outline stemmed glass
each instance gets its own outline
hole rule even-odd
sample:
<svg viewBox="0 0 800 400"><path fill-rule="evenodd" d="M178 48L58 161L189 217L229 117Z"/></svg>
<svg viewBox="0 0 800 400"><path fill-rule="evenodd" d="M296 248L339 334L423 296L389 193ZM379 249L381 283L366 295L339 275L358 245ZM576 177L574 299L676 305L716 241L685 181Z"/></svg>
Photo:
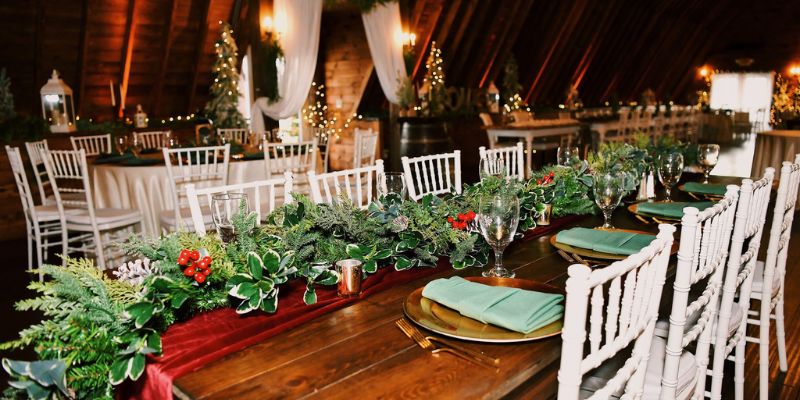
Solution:
<svg viewBox="0 0 800 400"><path fill-rule="evenodd" d="M518 197L511 195L501 194L487 196L481 199L479 206L478 222L482 234L487 243L493 248L495 256L495 266L491 269L482 273L484 277L501 277L512 278L516 275L502 266L503 252L513 239L519 220L520 207Z"/></svg>
<svg viewBox="0 0 800 400"><path fill-rule="evenodd" d="M130 146L129 148L136 158L138 158L144 147L142 142L141 139L134 135L131 140L130 142Z"/></svg>
<svg viewBox="0 0 800 400"><path fill-rule="evenodd" d="M233 220L240 212L249 213L249 208L247 200L247 196L243 193L225 193L212 195L212 217L217 231L222 241L226 244L235 241L239 232L236 232Z"/></svg>
<svg viewBox="0 0 800 400"><path fill-rule="evenodd" d="M557 161L560 166L572 167L580 161L579 152L578 147L559 147L557 151Z"/></svg>
<svg viewBox="0 0 800 400"><path fill-rule="evenodd" d="M506 166L504 161L501 157L495 156L487 156L480 159L479 168L479 173L481 180L493 176L498 178L503 179L507 176Z"/></svg>
<svg viewBox="0 0 800 400"><path fill-rule="evenodd" d="M666 202L671 202L671 192L672 188L680 179L684 166L682 153L676 152L670 152L672 153L663 154L658 157L657 165L659 180L665 188L666 196Z"/></svg>
<svg viewBox="0 0 800 400"><path fill-rule="evenodd" d="M128 149L128 137L125 135L120 135L115 138L115 147L119 155L124 155L124 154Z"/></svg>
<svg viewBox="0 0 800 400"><path fill-rule="evenodd" d="M594 183L593 186L593 191L595 202L603 213L604 217L604 224L599 228L608 230L614 228L610 221L614 210L619 205L624 193L624 179L622 175L604 174L597 174L593 176Z"/></svg>
<svg viewBox="0 0 800 400"><path fill-rule="evenodd" d="M401 200L406 198L407 190L403 173L399 172L384 172L377 175L377 179L378 181L377 192L379 196L386 196L390 194L398 195Z"/></svg>
<svg viewBox="0 0 800 400"><path fill-rule="evenodd" d="M720 148L718 144L705 144L703 145L699 145L698 150L698 160L700 164L704 171L704 184L709 184L709 177L710 173L718 162L718 159Z"/></svg>

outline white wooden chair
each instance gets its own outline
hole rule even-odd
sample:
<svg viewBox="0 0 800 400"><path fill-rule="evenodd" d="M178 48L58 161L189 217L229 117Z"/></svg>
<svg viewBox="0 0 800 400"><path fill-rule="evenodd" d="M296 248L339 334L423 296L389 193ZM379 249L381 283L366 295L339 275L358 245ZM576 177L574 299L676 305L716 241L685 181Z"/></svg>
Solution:
<svg viewBox="0 0 800 400"><path fill-rule="evenodd" d="M515 146L487 149L483 146L479 146L479 153L480 159L485 159L490 157L494 158L498 158L502 160L508 177L524 180L525 174L524 144L522 142L518 142Z"/></svg>
<svg viewBox="0 0 800 400"><path fill-rule="evenodd" d="M461 170L461 153L459 149L451 153L447 153L410 158L405 156L401 158L406 184L408 188L409 196L412 200L417 201L427 194L439 195L453 191L460 194L462 189Z"/></svg>
<svg viewBox="0 0 800 400"><path fill-rule="evenodd" d="M19 148L6 145L5 147L9 160L22 205L26 226L28 253L28 271L31 272L34 265L40 268L48 257L48 249L52 247L61 246L62 227L57 205L36 205L27 178ZM36 264L33 258L34 246L36 250ZM42 275L40 271L38 280L42 281Z"/></svg>
<svg viewBox="0 0 800 400"><path fill-rule="evenodd" d="M217 133L218 137L227 139L227 143L235 142L242 145L249 144L249 133L248 129L236 128L218 128Z"/></svg>
<svg viewBox="0 0 800 400"><path fill-rule="evenodd" d="M663 286L673 240L674 226L661 224L657 238L639 252L603 268L594 269L582 264L571 265L568 270L569 277L566 284L566 305L564 315L560 368L558 372L558 400L576 400L580 398L607 399L624 391L626 396L637 399L641 396L645 382L645 375ZM588 354L584 354L584 345L588 337ZM625 350L632 347L629 355Z"/></svg>
<svg viewBox="0 0 800 400"><path fill-rule="evenodd" d="M714 399L721 399L724 363L732 352L735 365L734 374L735 396L737 400L743 399L744 383L744 371L747 317L737 315L739 310L743 315L749 310L751 291L755 268L774 174L774 168L766 168L765 177L755 182L747 178L742 182L730 247L728 263L725 273L719 310L718 326L727 327L734 321L741 319L735 331L731 333L726 329L717 329L714 345L710 397Z"/></svg>
<svg viewBox="0 0 800 400"><path fill-rule="evenodd" d="M295 192L299 193L308 194L309 192L307 177L307 172L312 171L316 171L317 165L317 141L315 140L302 142L295 144L271 143L264 142L264 154L267 179L280 177L287 171L292 173L294 178L293 187Z"/></svg>
<svg viewBox="0 0 800 400"><path fill-rule="evenodd" d="M49 198L45 189L45 187L52 190L44 165L44 162L42 158L42 150L48 150L48 143L46 139L34 142L26 142L25 144L26 148L32 168L33 174L36 181L39 194L41 201L41 205L55 205L55 197Z"/></svg>
<svg viewBox="0 0 800 400"><path fill-rule="evenodd" d="M770 319L775 319L777 347L780 370L786 372L788 368L785 339L784 300L786 266L800 178L800 154L797 154L794 163L784 161L780 174L780 180L777 193L765 262L757 261L755 269L751 297L760 301L760 307L748 312L748 324L759 326L759 337L747 337L749 342L759 343L759 386L761 400L768 399L770 338Z"/></svg>
<svg viewBox="0 0 800 400"><path fill-rule="evenodd" d="M312 199L317 203L325 203L330 204L338 200L339 196L344 194L356 205L365 210L373 200L378 197L378 191L379 179L383 176L384 168L383 160L378 159L373 166L370 166L333 172L318 175L313 171L308 171L308 179L311 190Z"/></svg>
<svg viewBox="0 0 800 400"><path fill-rule="evenodd" d="M378 138L378 133L371 130L373 129L363 130L357 128L355 129L354 144L354 155L353 168L358 168L372 165L375 163Z"/></svg>
<svg viewBox="0 0 800 400"><path fill-rule="evenodd" d="M77 253L83 254L90 253L95 255L97 266L101 269L105 269L108 262L118 260L123 254L107 249L110 244L126 240L128 236L135 233L135 227L138 226L141 233L144 229L142 213L138 210L109 208L95 208L93 194L91 188L85 149L74 151L43 151L43 157L48 176L53 188L61 225L65 227L62 231L62 255ZM68 238L71 232L78 233L72 238ZM66 185L60 185L58 181L63 181ZM79 246L73 246L77 242Z"/></svg>
<svg viewBox="0 0 800 400"><path fill-rule="evenodd" d="M171 189L173 208L162 211L159 216L160 222L163 230L168 231L180 229L191 229L194 225L186 222L191 220L191 214L186 197L186 185L192 184L204 187L215 185L227 185L230 154L230 143L223 146L198 147L192 148L162 149Z"/></svg>
<svg viewBox="0 0 800 400"><path fill-rule="evenodd" d="M660 377L660 382L647 380L644 389L644 399L677 399L700 398L704 396L711 341L715 334L714 327L719 330L721 325L715 323L731 235L731 231L738 201L738 186L730 185L723 199L713 206L701 212L695 207L685 207L681 225L680 245L669 318L657 322L655 343L658 351L652 351L647 371L647 376ZM723 329L728 332L739 327L733 323ZM687 347L694 343L694 348L690 351Z"/></svg>
<svg viewBox="0 0 800 400"><path fill-rule="evenodd" d="M112 152L112 147L111 134L106 134L104 135L80 136L74 136L70 137L73 150L85 150L86 156L96 156L102 154L107 154Z"/></svg>
<svg viewBox="0 0 800 400"><path fill-rule="evenodd" d="M160 149L168 147L169 138L171 134L171 131L160 131L138 132L133 133L134 140L140 141L138 142L142 144L142 149Z"/></svg>
<svg viewBox="0 0 800 400"><path fill-rule="evenodd" d="M202 188L196 188L194 184L187 184L186 193L193 223L194 232L203 237L207 231L206 227L214 225L207 222L212 220L213 196L217 194L242 193L247 196L250 207L257 215L256 223L257 225L278 206L282 204L292 203L292 176L290 172L285 172L282 178L269 179L237 184ZM282 185L283 189L279 189Z"/></svg>

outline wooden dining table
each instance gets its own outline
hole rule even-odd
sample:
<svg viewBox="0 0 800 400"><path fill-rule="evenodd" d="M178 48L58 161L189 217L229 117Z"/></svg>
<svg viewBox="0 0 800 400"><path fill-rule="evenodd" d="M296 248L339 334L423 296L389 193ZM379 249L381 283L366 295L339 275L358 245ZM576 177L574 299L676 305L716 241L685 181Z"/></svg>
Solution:
<svg viewBox="0 0 800 400"><path fill-rule="evenodd" d="M394 398L448 399L545 398L555 395L561 350L561 335L528 342L499 344L482 343L449 339L462 346L501 359L497 369L483 367L445 353L436 355L419 347L394 324L404 316L402 303L410 293L434 279L455 275L480 276L482 269L469 268L461 271L452 270L399 285L378 293L206 365L175 380L173 389L176 399L252 399L297 398L331 399ZM549 243L550 237L558 231L529 240L512 243L505 252L505 263L518 277L564 288L570 263L561 257ZM621 203L611 219L615 227L657 233L657 224L638 221ZM595 227L602 224L601 216L585 216L569 226ZM742 178L712 177L712 183L739 184ZM685 193L676 190L674 196L680 200L692 201ZM687 180L699 180L699 175L690 173ZM671 296L671 289L665 286L664 296Z"/></svg>

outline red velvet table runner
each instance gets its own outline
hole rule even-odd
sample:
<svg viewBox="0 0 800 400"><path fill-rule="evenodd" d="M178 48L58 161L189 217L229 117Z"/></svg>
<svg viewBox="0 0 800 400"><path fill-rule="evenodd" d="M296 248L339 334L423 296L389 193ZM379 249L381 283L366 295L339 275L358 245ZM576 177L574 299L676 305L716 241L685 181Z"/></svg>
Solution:
<svg viewBox="0 0 800 400"><path fill-rule="evenodd" d="M281 286L277 311L273 314L258 312L253 315L243 316L236 314L233 308L223 308L200 314L186 321L173 324L162 336L162 356L149 358L144 375L137 382L120 387L120 397L134 399L168 399L172 397L173 380L223 357L257 343L323 315L344 307L360 299L342 299L337 296L335 286L316 288L317 304L308 306L303 303L305 281L298 279ZM450 268L449 259L441 258L435 268L417 268L399 272L390 267L382 268L364 280L362 298L394 286L438 273ZM575 216L552 220L549 226L538 227L524 234L524 241L549 233L568 223L575 221Z"/></svg>

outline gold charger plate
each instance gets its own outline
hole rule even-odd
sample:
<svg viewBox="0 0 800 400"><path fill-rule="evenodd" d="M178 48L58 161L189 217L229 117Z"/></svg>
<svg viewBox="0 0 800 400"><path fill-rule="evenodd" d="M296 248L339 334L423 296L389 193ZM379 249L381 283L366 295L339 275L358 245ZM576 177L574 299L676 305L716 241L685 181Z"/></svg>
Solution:
<svg viewBox="0 0 800 400"><path fill-rule="evenodd" d="M471 341L494 343L508 343L532 341L554 336L560 334L563 326L563 319L559 320L532 332L525 334L485 323L462 315L456 311L422 296L423 286L410 293L403 304L404 313L414 323L426 329L449 337ZM467 277L466 280L492 286L504 286L549 293L565 294L564 290L550 285L528 280L511 278Z"/></svg>
<svg viewBox="0 0 800 400"><path fill-rule="evenodd" d="M652 214L646 213L638 212L638 203L635 203L628 206L627 209L633 214L659 220L659 221L676 222L678 223L681 222L681 218L675 218L671 217ZM657 202L660 203L662 202Z"/></svg>
<svg viewBox="0 0 800 400"><path fill-rule="evenodd" d="M720 195L689 191L685 189L684 184L678 185L678 189L688 194L695 199L700 200L707 200L718 201L724 198L724 195Z"/></svg>
<svg viewBox="0 0 800 400"><path fill-rule="evenodd" d="M592 261L601 260L622 260L628 257L628 256L595 251L591 249L577 247L557 242L557 234L555 234L550 236L550 244L557 249L561 250L570 254L576 254L581 257L591 259ZM648 235L653 237L655 240L656 235L649 232L635 230L621 229L610 229L609 232L624 232ZM671 250L671 254L675 254L677 251L677 246L674 244Z"/></svg>

